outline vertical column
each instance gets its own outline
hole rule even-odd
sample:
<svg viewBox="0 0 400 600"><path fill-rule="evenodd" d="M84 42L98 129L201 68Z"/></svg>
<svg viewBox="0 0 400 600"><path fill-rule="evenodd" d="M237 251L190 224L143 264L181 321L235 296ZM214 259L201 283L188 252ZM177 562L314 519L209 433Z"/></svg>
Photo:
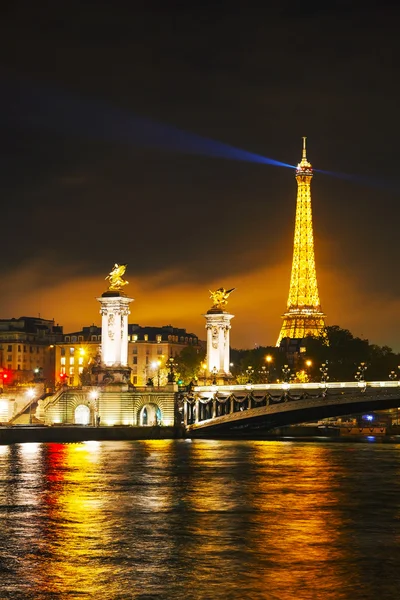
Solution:
<svg viewBox="0 0 400 600"><path fill-rule="evenodd" d="M205 316L206 320L207 338L207 367L208 375L212 374L215 368L219 375L226 376L230 376L229 336L230 320L235 316L228 313L211 310Z"/></svg>
<svg viewBox="0 0 400 600"><path fill-rule="evenodd" d="M127 366L128 360L128 316L130 313L129 304L133 299L121 296L117 293L111 295L107 291L102 297L97 299L101 305L100 312L102 316L102 338L101 353L102 363L107 366Z"/></svg>

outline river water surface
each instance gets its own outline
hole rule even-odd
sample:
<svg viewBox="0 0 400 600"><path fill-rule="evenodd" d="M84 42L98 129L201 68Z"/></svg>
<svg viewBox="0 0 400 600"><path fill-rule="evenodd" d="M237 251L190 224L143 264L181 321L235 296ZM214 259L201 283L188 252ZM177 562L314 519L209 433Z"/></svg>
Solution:
<svg viewBox="0 0 400 600"><path fill-rule="evenodd" d="M394 599L400 597L400 445L243 441L166 441L92 442L77 444L19 444L0 447L0 600L116 599L157 600L303 599L345 600Z"/></svg>

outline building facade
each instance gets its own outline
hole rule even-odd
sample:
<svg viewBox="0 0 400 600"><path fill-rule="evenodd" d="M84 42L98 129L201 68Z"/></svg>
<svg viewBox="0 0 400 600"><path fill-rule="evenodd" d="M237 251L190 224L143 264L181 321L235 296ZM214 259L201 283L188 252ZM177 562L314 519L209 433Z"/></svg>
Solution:
<svg viewBox="0 0 400 600"><path fill-rule="evenodd" d="M171 325L159 327L143 327L137 324L128 324L128 365L131 370L131 383L135 386L145 386L151 378L153 385L160 387L167 382L167 360L178 356L185 347L192 346L200 349L199 341L196 335L188 332L182 328L176 328ZM89 372L92 365L99 363L101 352L101 328L93 325L76 332L65 334L62 341L55 344L55 373L58 384L67 384L74 387L89 384Z"/></svg>
<svg viewBox="0 0 400 600"><path fill-rule="evenodd" d="M37 317L22 317L9 319L0 319L0 385L24 383L36 380L47 380L51 384L54 380L54 347L63 337L63 331L61 326L55 324L54 320L48 320Z"/></svg>

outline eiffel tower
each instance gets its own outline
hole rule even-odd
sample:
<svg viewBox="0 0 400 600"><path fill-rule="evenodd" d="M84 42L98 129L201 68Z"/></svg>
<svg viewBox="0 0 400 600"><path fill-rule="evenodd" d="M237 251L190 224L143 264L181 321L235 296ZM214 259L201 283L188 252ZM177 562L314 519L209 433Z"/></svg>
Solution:
<svg viewBox="0 0 400 600"><path fill-rule="evenodd" d="M323 330L325 326L324 317L320 304L316 274L313 235L311 199L311 182L313 175L312 167L306 157L306 137L303 138L302 158L296 169L296 178L298 187L297 198L294 243L293 258L289 294L286 311L283 316L283 322L277 343L278 347L284 338L301 339L309 335L318 336L323 335Z"/></svg>

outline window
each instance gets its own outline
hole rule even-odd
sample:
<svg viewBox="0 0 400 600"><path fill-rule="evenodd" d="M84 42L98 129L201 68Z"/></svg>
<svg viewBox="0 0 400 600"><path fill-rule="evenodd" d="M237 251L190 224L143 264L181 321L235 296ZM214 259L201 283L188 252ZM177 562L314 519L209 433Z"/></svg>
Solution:
<svg viewBox="0 0 400 600"><path fill-rule="evenodd" d="M137 354L138 350L138 348L135 344L132 349L132 353L135 354Z"/></svg>
<svg viewBox="0 0 400 600"><path fill-rule="evenodd" d="M70 341L70 336L65 336L65 341L68 342Z"/></svg>
<svg viewBox="0 0 400 600"><path fill-rule="evenodd" d="M73 356L74 356L75 349L74 347L70 347L70 355Z"/></svg>
<svg viewBox="0 0 400 600"><path fill-rule="evenodd" d="M74 367L70 367L69 370L69 375L74 375Z"/></svg>
<svg viewBox="0 0 400 600"><path fill-rule="evenodd" d="M135 343L138 339L138 336L137 335L133 335L132 338Z"/></svg>
<svg viewBox="0 0 400 600"><path fill-rule="evenodd" d="M83 357L79 357L78 361L79 365L83 365L83 359L84 361ZM72 358L71 360L73 360Z"/></svg>
<svg viewBox="0 0 400 600"><path fill-rule="evenodd" d="M78 367L78 373L81 374L82 374L83 370L83 367L79 366L81 367Z"/></svg>
<svg viewBox="0 0 400 600"><path fill-rule="evenodd" d="M17 369L20 370L21 370L21 366L22 365L18 364Z"/></svg>
<svg viewBox="0 0 400 600"><path fill-rule="evenodd" d="M163 353L163 348L161 347L157 347L157 353L158 355L162 355Z"/></svg>
<svg viewBox="0 0 400 600"><path fill-rule="evenodd" d="M148 365L149 361L149 356L146 356L146 365Z"/></svg>
<svg viewBox="0 0 400 600"><path fill-rule="evenodd" d="M12 345L8 345L8 352L12 352Z"/></svg>
<svg viewBox="0 0 400 600"><path fill-rule="evenodd" d="M132 369L132 373L135 374L137 373L137 366L133 366Z"/></svg>
<svg viewBox="0 0 400 600"><path fill-rule="evenodd" d="M12 361L12 355L8 355L7 359L8 361Z"/></svg>
<svg viewBox="0 0 400 600"><path fill-rule="evenodd" d="M61 357L61 365L65 365L66 364L66 360L65 357Z"/></svg>
<svg viewBox="0 0 400 600"><path fill-rule="evenodd" d="M148 334L144 334L144 341L148 341Z"/></svg>
<svg viewBox="0 0 400 600"><path fill-rule="evenodd" d="M21 352L21 345L18 345L18 352Z"/></svg>
<svg viewBox="0 0 400 600"><path fill-rule="evenodd" d="M65 356L65 349L63 346L61 349L60 355L61 353L61 356Z"/></svg>
<svg viewBox="0 0 400 600"><path fill-rule="evenodd" d="M157 343L161 343L162 339L162 337L159 333L158 335L157 333L156 338Z"/></svg>
<svg viewBox="0 0 400 600"><path fill-rule="evenodd" d="M137 356L134 356L133 359L133 364L137 364L138 360Z"/></svg>
<svg viewBox="0 0 400 600"><path fill-rule="evenodd" d="M69 362L70 365L74 365L74 357L70 357Z"/></svg>
<svg viewBox="0 0 400 600"><path fill-rule="evenodd" d="M60 374L65 374L66 370L65 367L61 367L60 371L62 373Z"/></svg>
<svg viewBox="0 0 400 600"><path fill-rule="evenodd" d="M96 335L92 335L91 337L91 341L97 341L97 336Z"/></svg>
<svg viewBox="0 0 400 600"><path fill-rule="evenodd" d="M77 336L71 336L71 342L76 342L77 340Z"/></svg>
<svg viewBox="0 0 400 600"><path fill-rule="evenodd" d="M81 341L79 342L83 341L83 336L78 336L78 341Z"/></svg>
<svg viewBox="0 0 400 600"><path fill-rule="evenodd" d="M30 353L33 353L34 351L34 349L31 345L30 347Z"/></svg>
<svg viewBox="0 0 400 600"><path fill-rule="evenodd" d="M134 376L133 379L133 384L136 385L137 383L137 376Z"/></svg>

